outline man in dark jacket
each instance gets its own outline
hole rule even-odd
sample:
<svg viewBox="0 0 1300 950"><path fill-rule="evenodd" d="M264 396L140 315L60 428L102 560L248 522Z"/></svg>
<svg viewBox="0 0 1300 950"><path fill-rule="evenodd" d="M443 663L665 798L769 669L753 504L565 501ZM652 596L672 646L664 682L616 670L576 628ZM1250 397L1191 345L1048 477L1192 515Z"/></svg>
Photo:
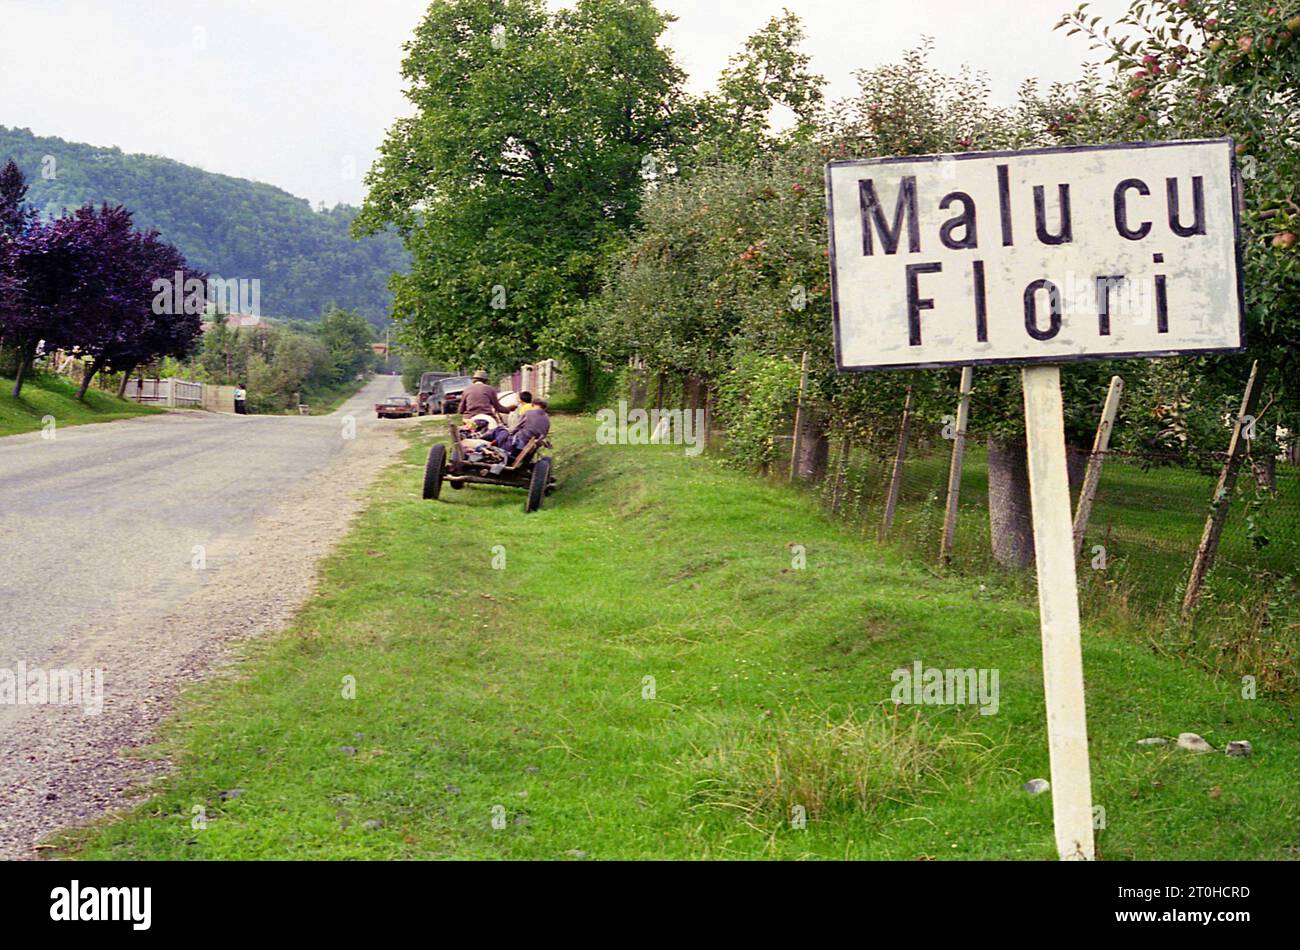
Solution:
<svg viewBox="0 0 1300 950"><path fill-rule="evenodd" d="M533 404L534 408L525 414L510 432L511 439L509 449L510 458L513 460L532 439L545 439L549 432L550 424L546 400L534 399Z"/></svg>
<svg viewBox="0 0 1300 950"><path fill-rule="evenodd" d="M474 415L481 413L504 416L510 411L500 404L498 390L489 384L487 373L481 369L473 374L471 385L463 391L458 410L467 422Z"/></svg>

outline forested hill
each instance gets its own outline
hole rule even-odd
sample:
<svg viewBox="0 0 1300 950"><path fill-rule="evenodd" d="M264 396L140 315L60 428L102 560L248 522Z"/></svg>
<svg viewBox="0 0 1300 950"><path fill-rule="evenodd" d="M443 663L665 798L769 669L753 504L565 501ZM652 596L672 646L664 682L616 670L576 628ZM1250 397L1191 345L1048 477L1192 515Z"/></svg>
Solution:
<svg viewBox="0 0 1300 950"><path fill-rule="evenodd" d="M406 253L397 237L386 234L354 242L348 228L358 209L343 204L327 211L314 211L308 202L271 185L212 173L168 159L33 135L30 130L0 127L0 166L12 156L29 180L28 201L47 215L90 201L125 205L135 213L137 225L156 228L196 266L226 278L261 279L261 311L268 316L316 319L328 304L356 310L375 323L383 323L389 312L388 274L407 267Z"/></svg>

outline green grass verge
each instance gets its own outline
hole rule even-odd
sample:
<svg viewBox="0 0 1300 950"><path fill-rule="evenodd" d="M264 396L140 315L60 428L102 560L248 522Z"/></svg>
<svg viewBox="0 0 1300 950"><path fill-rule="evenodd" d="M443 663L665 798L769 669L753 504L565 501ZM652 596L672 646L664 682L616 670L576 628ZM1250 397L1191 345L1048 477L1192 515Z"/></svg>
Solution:
<svg viewBox="0 0 1300 950"><path fill-rule="evenodd" d="M45 375L36 375L25 382L21 395L16 400L11 394L13 380L0 377L0 436L40 430L45 426L46 417L52 417L57 427L110 421L141 415L154 414L164 410L116 398L115 395L92 388L87 391L84 401L76 400L76 387L63 378Z"/></svg>
<svg viewBox="0 0 1300 950"><path fill-rule="evenodd" d="M521 492L487 488L449 491L437 503L419 500L420 468L437 423L416 430L404 461L382 475L367 513L324 568L321 590L285 635L256 642L232 674L191 689L156 752L173 757L178 766L133 813L63 839L66 855L100 859L347 858L1053 858L1050 794L1028 796L1020 783L1048 775L1037 616L1021 597L993 585L938 575L826 519L811 498L684 455L679 446L597 446L590 417L556 422L557 490L540 513L524 516ZM1084 639L1094 798L1106 813L1097 841L1103 858L1283 858L1297 853L1300 750L1294 706L1268 696L1243 700L1238 683L1154 652L1130 631L1089 628ZM996 715L982 716L975 706L893 706L891 671L921 659L926 666L997 669L1001 696ZM1137 747L1136 739L1197 731L1221 749L1229 739L1250 738L1256 752L1246 759ZM807 814L806 828L791 827L796 804Z"/></svg>

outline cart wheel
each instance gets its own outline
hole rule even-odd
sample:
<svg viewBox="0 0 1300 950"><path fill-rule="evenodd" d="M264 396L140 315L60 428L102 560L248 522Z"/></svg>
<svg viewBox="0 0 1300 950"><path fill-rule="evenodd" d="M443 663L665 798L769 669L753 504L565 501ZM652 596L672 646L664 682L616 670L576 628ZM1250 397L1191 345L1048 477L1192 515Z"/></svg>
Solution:
<svg viewBox="0 0 1300 950"><path fill-rule="evenodd" d="M465 483L457 481L453 481L448 483L450 487L454 490L463 490L465 487Z"/></svg>
<svg viewBox="0 0 1300 950"><path fill-rule="evenodd" d="M550 458L544 458L537 461L534 465L530 479L527 498L525 504L525 512L529 513L541 509L544 494L548 485L551 463Z"/></svg>
<svg viewBox="0 0 1300 950"><path fill-rule="evenodd" d="M442 443L435 443L430 450L425 470L424 476L422 497L427 500L432 499L436 500L439 496L443 480L446 455L446 446Z"/></svg>

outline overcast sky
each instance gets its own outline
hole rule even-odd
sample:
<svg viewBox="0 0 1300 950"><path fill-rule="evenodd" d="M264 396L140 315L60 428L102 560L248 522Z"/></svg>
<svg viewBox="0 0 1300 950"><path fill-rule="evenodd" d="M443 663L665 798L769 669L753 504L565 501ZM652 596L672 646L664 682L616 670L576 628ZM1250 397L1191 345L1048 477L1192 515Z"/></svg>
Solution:
<svg viewBox="0 0 1300 950"><path fill-rule="evenodd" d="M96 145L161 155L214 171L267 182L313 201L359 203L363 196L362 177L394 116L409 112L399 73L402 45L417 24L428 0L0 0L0 124ZM707 89L743 39L786 6L804 18L814 68L827 78L832 98L853 92L853 70L891 61L926 34L935 38L935 63L954 68L965 62L989 75L997 100L1010 101L1020 80L1033 75L1046 82L1076 78L1087 44L1050 29L1072 0L661 0L659 5L680 17L667 38L696 91ZM1114 16L1127 7L1127 0L1093 0L1095 12Z"/></svg>

